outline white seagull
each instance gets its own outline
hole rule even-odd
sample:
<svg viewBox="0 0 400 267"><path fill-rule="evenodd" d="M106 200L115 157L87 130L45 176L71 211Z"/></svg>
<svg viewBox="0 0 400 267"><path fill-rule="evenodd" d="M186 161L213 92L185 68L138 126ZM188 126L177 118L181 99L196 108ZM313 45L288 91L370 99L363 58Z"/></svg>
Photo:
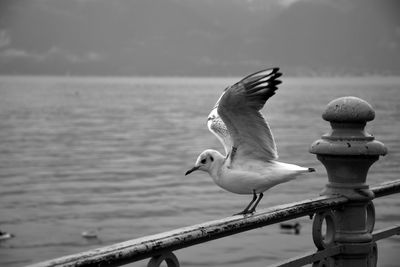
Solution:
<svg viewBox="0 0 400 267"><path fill-rule="evenodd" d="M185 176L198 169L209 173L215 183L222 188L228 191L239 194L252 194L253 198L243 211L236 214L246 214L253 213L263 196L263 192L278 184L292 180L301 174L316 171L312 168L306 168L295 165L277 161L278 155L275 142L269 126L260 112L267 100L274 95L281 81L277 79L282 75L277 68L270 68L247 76L232 86L226 88L208 116L208 129L215 134L224 146L226 154L225 156L216 150L208 149L202 152L198 157L194 167L187 171Z"/></svg>

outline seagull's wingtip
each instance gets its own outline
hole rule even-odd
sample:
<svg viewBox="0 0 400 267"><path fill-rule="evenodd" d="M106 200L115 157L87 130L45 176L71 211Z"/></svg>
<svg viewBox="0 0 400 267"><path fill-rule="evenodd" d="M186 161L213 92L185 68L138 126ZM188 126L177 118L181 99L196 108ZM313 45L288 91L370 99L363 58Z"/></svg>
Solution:
<svg viewBox="0 0 400 267"><path fill-rule="evenodd" d="M315 172L317 171L313 168L308 168L308 171L311 172Z"/></svg>

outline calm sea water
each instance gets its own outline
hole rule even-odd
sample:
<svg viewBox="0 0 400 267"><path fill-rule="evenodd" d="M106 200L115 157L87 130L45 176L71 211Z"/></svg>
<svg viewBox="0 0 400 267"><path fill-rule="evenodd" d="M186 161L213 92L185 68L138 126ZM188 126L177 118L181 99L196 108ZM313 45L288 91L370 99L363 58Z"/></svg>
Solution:
<svg viewBox="0 0 400 267"><path fill-rule="evenodd" d="M106 78L0 77L0 229L16 234L15 238L0 242L0 266L19 266L198 223L226 217L242 209L249 202L250 196L235 195L218 188L206 174L198 172L186 177L184 172L192 166L198 154L207 148L223 149L218 141L206 128L206 117L223 89L236 79L138 79ZM308 150L310 144L330 129L328 123L320 118L327 103L337 97L351 95L363 98L372 104L376 111L376 119L366 128L389 148L389 154L373 165L369 173L368 181L372 184L398 179L400 156L400 78L382 78L308 79L284 78L284 83L263 111L270 123L276 139L281 160L316 168L318 172L270 189L258 209L317 196L327 181L325 169ZM264 266L314 249L311 234L311 219L301 218L302 231L299 236L282 232L277 224L181 250L176 252L182 266ZM400 200L398 195L375 200L377 211L376 229L400 223ZM396 266L400 259L400 237L392 237L379 242L379 266ZM99 239L85 240L80 233L86 230L97 230ZM145 266L145 260L130 266Z"/></svg>

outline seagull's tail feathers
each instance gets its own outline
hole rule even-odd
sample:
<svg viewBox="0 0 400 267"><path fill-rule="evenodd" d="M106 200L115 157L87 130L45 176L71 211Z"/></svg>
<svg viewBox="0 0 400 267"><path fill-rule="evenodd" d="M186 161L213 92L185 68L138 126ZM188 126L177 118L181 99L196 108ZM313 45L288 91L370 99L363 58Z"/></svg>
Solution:
<svg viewBox="0 0 400 267"><path fill-rule="evenodd" d="M297 171L298 171L299 174L305 174L313 172L315 172L317 171L313 168L308 168L297 166L298 167L299 167Z"/></svg>

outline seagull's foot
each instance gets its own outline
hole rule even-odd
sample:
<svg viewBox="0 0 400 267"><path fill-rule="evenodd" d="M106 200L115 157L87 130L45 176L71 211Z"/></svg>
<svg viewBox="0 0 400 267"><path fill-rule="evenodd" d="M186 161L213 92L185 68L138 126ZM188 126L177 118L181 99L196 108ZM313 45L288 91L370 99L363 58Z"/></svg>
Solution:
<svg viewBox="0 0 400 267"><path fill-rule="evenodd" d="M255 211L248 210L244 210L238 213L232 215L234 216L239 215L247 215L255 213L253 212Z"/></svg>
<svg viewBox="0 0 400 267"><path fill-rule="evenodd" d="M248 211L248 213L251 213L252 214L256 212L256 210L254 206L253 208Z"/></svg>
<svg viewBox="0 0 400 267"><path fill-rule="evenodd" d="M249 212L249 210L253 203L256 201L257 197L255 190L253 190L253 197L249 204L248 204L244 210L238 213L234 214L233 213L233 217L235 215L243 215L250 214L253 212Z"/></svg>
<svg viewBox="0 0 400 267"><path fill-rule="evenodd" d="M264 194L263 193L259 193L261 194L259 195L257 200L256 203L254 203L253 207L246 212L249 213L254 214L252 213L256 212L256 207L259 205L257 204L261 202L259 201L263 198Z"/></svg>
<svg viewBox="0 0 400 267"><path fill-rule="evenodd" d="M255 211L255 207L254 207L250 209L247 209L246 211L246 209L238 213L234 214L233 215L233 216L238 215L250 215L254 213L255 213L256 209Z"/></svg>
<svg viewBox="0 0 400 267"><path fill-rule="evenodd" d="M234 214L235 215L242 215L253 214L256 210L256 208L260 201L263 197L263 193L261 192L257 198L256 192L257 191L253 190L253 198L248 205L244 210L238 213ZM254 206L253 204L254 202Z"/></svg>

